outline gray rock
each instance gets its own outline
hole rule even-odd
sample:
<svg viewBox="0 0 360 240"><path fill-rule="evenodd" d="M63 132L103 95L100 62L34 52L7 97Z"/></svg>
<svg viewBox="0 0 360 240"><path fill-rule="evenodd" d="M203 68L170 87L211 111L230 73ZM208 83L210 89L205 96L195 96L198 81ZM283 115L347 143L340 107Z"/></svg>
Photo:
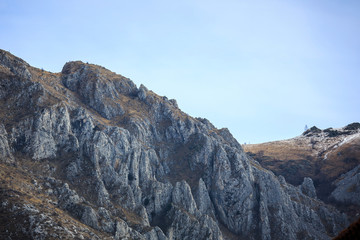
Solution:
<svg viewBox="0 0 360 240"><path fill-rule="evenodd" d="M93 209L89 206L84 206L83 208L82 215L80 219L81 222L95 229L99 230L98 216L97 215L94 209Z"/></svg>
<svg viewBox="0 0 360 240"><path fill-rule="evenodd" d="M332 184L336 186L335 190L331 193L330 197L334 200L338 202L346 204L346 203L350 203L355 204L360 206L360 165L345 174L342 175Z"/></svg>
<svg viewBox="0 0 360 240"><path fill-rule="evenodd" d="M145 234L145 238L148 240L167 240L168 238L166 236L159 227L156 227L154 228L150 231L146 233Z"/></svg>
<svg viewBox="0 0 360 240"><path fill-rule="evenodd" d="M115 240L124 239L145 239L145 237L144 237L136 231L132 230L134 229L129 228L126 222L120 219L116 222L116 229L114 238Z"/></svg>
<svg viewBox="0 0 360 240"><path fill-rule="evenodd" d="M6 98L12 110L24 105L33 110L9 125L9 134L0 125L0 158L12 158L22 166L22 158L31 159L48 170L36 169L38 173L46 183L44 190L62 210L89 227L89 232L96 238L95 229L117 239L222 239L231 236L242 239L328 239L336 234L348 224L346 217L335 209L316 199L316 193L311 179L305 179L301 187L294 187L265 169L246 155L240 145L227 129L217 129L206 119L192 118L179 110L175 101L158 96L141 85L139 89L130 80L98 66L75 62L66 63L60 77L55 75L51 81L41 81L31 74L28 65L6 54L0 58L0 64L9 69L8 74L0 80L5 86L0 93L1 100ZM356 174L346 177L348 183L359 182ZM13 98L5 91L13 86L17 91ZM33 220L43 226L40 220ZM44 237L50 237L43 230ZM341 194L334 192L335 198Z"/></svg>
<svg viewBox="0 0 360 240"><path fill-rule="evenodd" d="M71 90L76 92L80 95L83 102L98 112L104 117L108 119L124 114L123 107L116 101L109 99L118 99L121 94L134 94L137 90L136 85L129 80L123 77L113 77L110 71L97 68L93 66L84 64L80 62L68 62L63 68L62 72L63 76L62 80L65 86ZM101 74L102 70L106 73Z"/></svg>
<svg viewBox="0 0 360 240"><path fill-rule="evenodd" d="M205 215L200 219L198 219L194 216L187 212L175 207L171 210L169 214L172 218L172 222L168 229L167 233L168 239L215 239L223 239L221 232L217 224L209 216Z"/></svg>
<svg viewBox="0 0 360 240"><path fill-rule="evenodd" d="M187 181L180 181L182 182L177 182L173 190L172 195L172 203L182 208L191 214L194 215L197 209L195 201L193 198L190 187L186 182Z"/></svg>
<svg viewBox="0 0 360 240"><path fill-rule="evenodd" d="M111 215L107 209L102 207L101 206L98 210L99 219L99 224L102 231L104 231L108 233L115 233L115 223L112 219Z"/></svg>
<svg viewBox="0 0 360 240"><path fill-rule="evenodd" d="M286 183L286 182L285 178L281 175L280 176L279 174L278 179L280 183L280 184L285 185Z"/></svg>
<svg viewBox="0 0 360 240"><path fill-rule="evenodd" d="M176 100L174 99L170 99L169 102L176 108L178 108L178 105Z"/></svg>
<svg viewBox="0 0 360 240"><path fill-rule="evenodd" d="M5 129L4 125L0 124L0 160L3 162L10 163L14 162L14 159L10 149L9 144L7 138L7 133Z"/></svg>
<svg viewBox="0 0 360 240"><path fill-rule="evenodd" d="M313 183L312 179L308 177L305 177L303 182L300 187L302 193L312 198L317 198L316 191L316 190Z"/></svg>
<svg viewBox="0 0 360 240"><path fill-rule="evenodd" d="M65 152L70 151L76 151L79 146L78 142L75 136L72 134L70 126L70 117L66 105L60 104L47 109L44 109L33 118L26 119L18 123L12 130L11 137L15 150L19 150L30 153L35 161L47 158L54 158L57 156L57 152L59 148L63 149Z"/></svg>
<svg viewBox="0 0 360 240"><path fill-rule="evenodd" d="M141 84L139 88L138 95L139 99L143 101L145 101L145 100L147 96L148 89L143 85Z"/></svg>
<svg viewBox="0 0 360 240"><path fill-rule="evenodd" d="M4 51L0 51L0 65L6 67L16 76L23 78L27 80L31 79L32 76L28 69L29 65L28 63L27 63L23 60Z"/></svg>
<svg viewBox="0 0 360 240"><path fill-rule="evenodd" d="M200 178L197 191L196 191L195 195L195 199L197 206L198 210L203 214L206 214L214 218L215 218L215 211L209 195L205 184L203 180Z"/></svg>

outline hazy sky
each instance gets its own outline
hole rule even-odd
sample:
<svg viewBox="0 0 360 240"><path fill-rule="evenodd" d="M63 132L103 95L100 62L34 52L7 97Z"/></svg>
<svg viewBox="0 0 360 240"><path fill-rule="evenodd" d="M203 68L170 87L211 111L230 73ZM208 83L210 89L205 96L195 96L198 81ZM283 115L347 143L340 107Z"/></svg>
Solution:
<svg viewBox="0 0 360 240"><path fill-rule="evenodd" d="M305 124L322 128L341 127L355 121L360 121L360 78L360 1L334 0L286 0L282 1L200 0L163 1L147 0L112 0L93 1L89 0L46 0L40 1L0 0L0 47L24 59L31 65L58 73L66 61L77 60L98 64L132 79L138 86L142 83L158 94L177 99L180 108L191 116L208 118L217 128L228 127L240 143L249 142L254 143L293 137L302 134Z"/></svg>

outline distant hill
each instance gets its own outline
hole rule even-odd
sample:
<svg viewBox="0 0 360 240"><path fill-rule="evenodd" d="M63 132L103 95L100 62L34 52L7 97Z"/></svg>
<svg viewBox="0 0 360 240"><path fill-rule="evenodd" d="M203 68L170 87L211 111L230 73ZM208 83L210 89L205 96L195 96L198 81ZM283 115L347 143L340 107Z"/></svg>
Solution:
<svg viewBox="0 0 360 240"><path fill-rule="evenodd" d="M360 176L358 167L360 163L360 123L353 123L341 128L336 129L330 128L322 130L314 126L306 131L301 135L292 139L256 144L243 145L244 150L264 167L272 171L277 175L281 175L285 177L286 181L295 185L300 185L303 181L304 177L308 177L312 178L317 192L317 196L324 201L329 202L348 212L354 220L360 212L360 185ZM352 170L351 174L345 174Z"/></svg>

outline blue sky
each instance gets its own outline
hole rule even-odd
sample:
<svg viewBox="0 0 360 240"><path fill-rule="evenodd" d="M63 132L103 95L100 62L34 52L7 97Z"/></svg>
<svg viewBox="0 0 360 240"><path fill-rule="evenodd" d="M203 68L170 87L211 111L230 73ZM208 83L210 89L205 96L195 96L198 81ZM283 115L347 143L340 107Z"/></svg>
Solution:
<svg viewBox="0 0 360 240"><path fill-rule="evenodd" d="M128 1L55 0L40 1L0 0L0 47L22 58L34 66L58 73L66 61L77 60L98 64L132 79L138 86L142 83L158 94L177 99L180 108L191 116L208 118L217 128L228 127L240 143L248 142L254 143L289 138L300 135L304 129L305 124L322 128L343 126L360 119L359 101L360 97L360 1L311 0L297 1L293 0L256 1L226 0L220 1L204 0L162 1L158 0Z"/></svg>

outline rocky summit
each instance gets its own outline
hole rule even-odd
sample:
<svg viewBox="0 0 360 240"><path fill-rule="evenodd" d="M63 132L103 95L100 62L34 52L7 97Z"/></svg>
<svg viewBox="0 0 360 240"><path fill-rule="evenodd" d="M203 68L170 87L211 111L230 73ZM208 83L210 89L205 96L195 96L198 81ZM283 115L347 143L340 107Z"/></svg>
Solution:
<svg viewBox="0 0 360 240"><path fill-rule="evenodd" d="M311 178L306 178L302 187L296 187L286 182L285 177L278 177L247 155L227 129L217 129L206 119L191 117L180 110L175 100L159 96L142 85L138 87L129 79L99 66L78 61L66 63L61 73L52 73L32 67L21 59L1 50L0 57L0 233L0 239L218 239L331 239L349 224L346 215L318 199Z"/></svg>

